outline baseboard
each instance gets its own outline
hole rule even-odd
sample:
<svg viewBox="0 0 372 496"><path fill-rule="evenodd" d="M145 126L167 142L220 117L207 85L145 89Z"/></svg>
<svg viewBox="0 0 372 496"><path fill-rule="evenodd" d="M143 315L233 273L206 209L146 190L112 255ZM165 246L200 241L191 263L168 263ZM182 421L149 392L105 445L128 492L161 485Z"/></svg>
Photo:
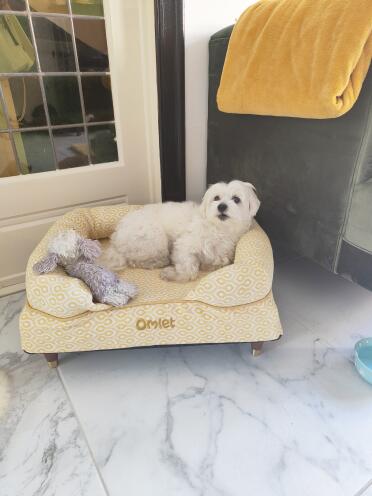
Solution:
<svg viewBox="0 0 372 496"><path fill-rule="evenodd" d="M24 282L22 283L15 284L1 288L0 289L0 297L6 296L9 295L20 292L25 290L25 284Z"/></svg>

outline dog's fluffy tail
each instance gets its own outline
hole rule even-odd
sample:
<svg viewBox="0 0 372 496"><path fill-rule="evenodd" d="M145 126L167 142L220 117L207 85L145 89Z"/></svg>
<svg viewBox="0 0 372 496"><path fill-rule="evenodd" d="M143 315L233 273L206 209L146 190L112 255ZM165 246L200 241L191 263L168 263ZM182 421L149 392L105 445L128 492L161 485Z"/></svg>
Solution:
<svg viewBox="0 0 372 496"><path fill-rule="evenodd" d="M126 259L124 255L117 250L114 245L111 244L106 247L102 249L102 253L98 261L99 264L111 270L118 270L122 269L126 267Z"/></svg>

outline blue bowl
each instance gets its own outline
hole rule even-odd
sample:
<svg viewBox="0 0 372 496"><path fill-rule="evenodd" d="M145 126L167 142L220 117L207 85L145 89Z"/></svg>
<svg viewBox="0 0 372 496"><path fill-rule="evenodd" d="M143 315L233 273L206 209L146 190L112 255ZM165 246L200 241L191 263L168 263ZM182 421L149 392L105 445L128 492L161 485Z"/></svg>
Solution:
<svg viewBox="0 0 372 496"><path fill-rule="evenodd" d="M372 338L364 338L357 342L355 346L354 353L354 360L355 366L357 370L361 377L369 383L372 384Z"/></svg>

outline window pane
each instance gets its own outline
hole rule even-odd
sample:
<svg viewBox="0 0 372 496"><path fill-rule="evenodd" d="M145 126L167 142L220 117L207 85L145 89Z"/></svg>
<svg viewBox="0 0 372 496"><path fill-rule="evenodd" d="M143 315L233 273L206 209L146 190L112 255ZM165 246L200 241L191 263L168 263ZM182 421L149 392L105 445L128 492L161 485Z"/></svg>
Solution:
<svg viewBox="0 0 372 496"><path fill-rule="evenodd" d="M53 152L48 131L30 131L21 133L17 132L13 133L15 143L18 157L20 164L22 173L34 173L55 170Z"/></svg>
<svg viewBox="0 0 372 496"><path fill-rule="evenodd" d="M71 32L72 30L70 19L61 17L34 17L33 22L41 69L43 72L72 72L76 71Z"/></svg>
<svg viewBox="0 0 372 496"><path fill-rule="evenodd" d="M74 24L75 34L80 71L84 72L95 71L108 71L109 67L107 46L105 26L104 20L90 19L82 19L74 18Z"/></svg>
<svg viewBox="0 0 372 496"><path fill-rule="evenodd" d="M110 76L82 76L82 82L83 92L87 122L109 121L114 120L113 107L111 91L111 87Z"/></svg>
<svg viewBox="0 0 372 496"><path fill-rule="evenodd" d="M47 76L43 78L46 95L49 114L52 125L69 124L82 123L82 115L77 77L75 76Z"/></svg>
<svg viewBox="0 0 372 496"><path fill-rule="evenodd" d="M23 72L31 72L35 71L35 54L31 39L28 21L27 17L3 14L0 14L0 72L12 73Z"/></svg>
<svg viewBox="0 0 372 496"><path fill-rule="evenodd" d="M88 133L91 156L93 164L116 161L118 160L118 155L116 141L116 132L114 124L108 124L106 125L88 126Z"/></svg>
<svg viewBox="0 0 372 496"><path fill-rule="evenodd" d="M75 14L85 15L100 16L104 16L103 7L103 0L71 0L72 12Z"/></svg>
<svg viewBox="0 0 372 496"><path fill-rule="evenodd" d="M89 161L95 164L118 160L110 75L104 74L110 71L104 16L103 0L0 0L0 75L0 89L3 96L0 102L0 177L49 171L89 165ZM31 33L31 26L35 33L35 47ZM48 130L48 122L56 127ZM28 9L40 15L27 13ZM69 17L70 5L73 15ZM87 115L83 116L83 106ZM3 11L14 11L7 14Z"/></svg>
<svg viewBox="0 0 372 496"><path fill-rule="evenodd" d="M7 123L4 110L1 101L0 104L0 129L6 129L7 127Z"/></svg>
<svg viewBox="0 0 372 496"><path fill-rule="evenodd" d="M57 157L58 167L59 169L63 169L87 165L89 164L87 150L88 152L88 146L85 137L84 129L81 127L75 127L77 128L72 128L53 130L53 136L55 149Z"/></svg>
<svg viewBox="0 0 372 496"><path fill-rule="evenodd" d="M6 10L23 11L26 9L25 2L25 0L0 0L0 10Z"/></svg>
<svg viewBox="0 0 372 496"><path fill-rule="evenodd" d="M52 13L68 13L67 0L29 0L30 7L32 11Z"/></svg>
<svg viewBox="0 0 372 496"><path fill-rule="evenodd" d="M8 133L0 133L0 158L1 156L0 165L0 178L12 176L15 176L19 174L17 167L10 140L10 137Z"/></svg>
<svg viewBox="0 0 372 496"><path fill-rule="evenodd" d="M1 81L2 88L10 122L12 128L36 126L46 126L46 117L42 97L39 78L33 77L12 77Z"/></svg>

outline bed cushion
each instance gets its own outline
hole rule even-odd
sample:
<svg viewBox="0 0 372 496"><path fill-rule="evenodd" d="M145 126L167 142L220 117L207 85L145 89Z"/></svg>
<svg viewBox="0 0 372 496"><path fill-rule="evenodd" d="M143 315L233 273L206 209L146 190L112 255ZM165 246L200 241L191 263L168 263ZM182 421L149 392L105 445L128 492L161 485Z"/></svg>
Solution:
<svg viewBox="0 0 372 496"><path fill-rule="evenodd" d="M273 262L271 246L267 236L258 224L254 222L250 231L243 236L238 243L234 263L219 270L209 273L201 273L195 281L184 283L163 281L159 276L159 270L125 269L120 273L121 277L137 284L139 288L139 295L125 307L154 304L158 305L173 302L195 301L222 308L248 304L265 298L271 291L273 272ZM32 308L51 316L63 319L71 318L89 312L99 312L113 309L109 305L94 303L89 289L81 280L68 276L61 267L52 273L41 275L34 274L32 267L35 263L45 256L50 239L57 233L67 229L74 228L83 236L104 241L113 231L117 223L122 216L142 206L122 205L77 209L61 217L50 229L33 252L29 260L26 273L26 287L28 304Z"/></svg>

